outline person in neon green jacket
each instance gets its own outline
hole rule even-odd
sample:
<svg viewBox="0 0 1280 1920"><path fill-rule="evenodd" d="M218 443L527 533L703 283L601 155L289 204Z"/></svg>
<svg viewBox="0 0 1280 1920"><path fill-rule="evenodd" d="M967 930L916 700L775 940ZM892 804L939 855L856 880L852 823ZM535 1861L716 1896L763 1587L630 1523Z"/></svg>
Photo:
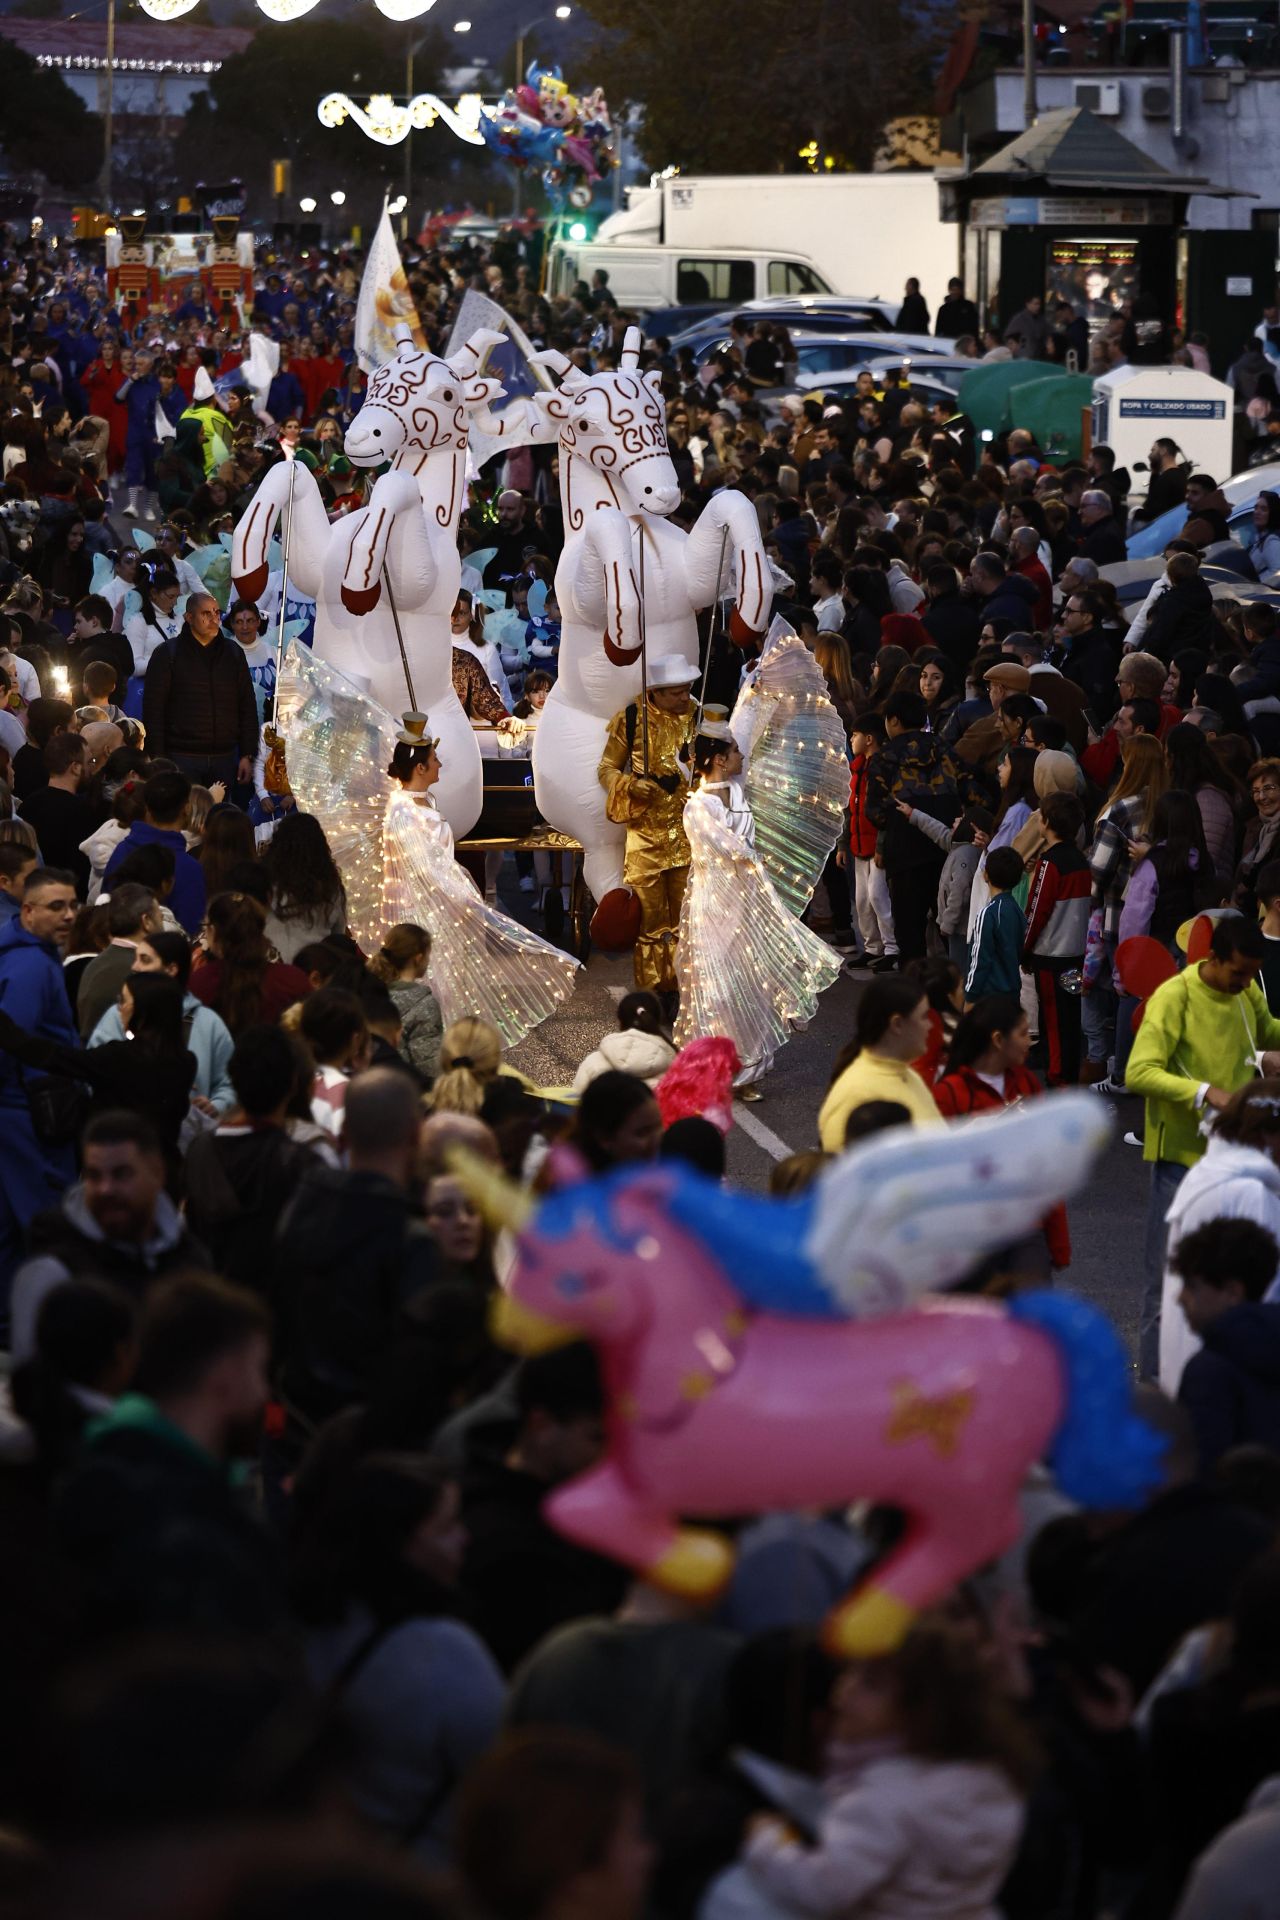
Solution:
<svg viewBox="0 0 1280 1920"><path fill-rule="evenodd" d="M1206 1147L1205 1121L1257 1074L1280 1071L1280 1018L1271 1016L1259 979L1266 944L1259 925L1243 916L1229 915L1215 924L1208 957L1159 986L1147 1002L1126 1071L1126 1087L1145 1100L1144 1158L1152 1168L1144 1263L1144 1287L1139 1336L1139 1374L1142 1379L1156 1378L1167 1211L1186 1170L1200 1159Z"/></svg>

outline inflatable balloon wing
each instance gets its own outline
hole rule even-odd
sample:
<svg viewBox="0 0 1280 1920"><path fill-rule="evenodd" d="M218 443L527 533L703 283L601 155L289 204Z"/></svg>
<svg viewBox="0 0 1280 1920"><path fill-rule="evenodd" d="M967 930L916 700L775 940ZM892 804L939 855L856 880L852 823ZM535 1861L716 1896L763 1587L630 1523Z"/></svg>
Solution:
<svg viewBox="0 0 1280 1920"><path fill-rule="evenodd" d="M831 1649L843 1658L891 1651L919 1612L1009 1545L1019 1531L1018 1494L1029 1466L1047 1457L1064 1491L1086 1506L1133 1507L1159 1482L1160 1440L1131 1413L1128 1361L1110 1325L1091 1308L1060 1293L1027 1294L1006 1305L979 1298L927 1298L1082 1185L1110 1129L1087 1095L1065 1094L927 1137L907 1129L878 1138L836 1162L805 1196L786 1202L724 1189L672 1164L634 1169L555 1190L537 1206L474 1163L464 1173L487 1212L517 1226L518 1261L497 1313L499 1335L524 1352L583 1337L597 1347L610 1396L605 1460L552 1494L545 1511L566 1537L617 1558L651 1581L690 1598L714 1598L731 1574L732 1549L722 1535L685 1521L798 1507L841 1507L857 1497L901 1508L911 1520L902 1543L831 1614L826 1631Z"/></svg>

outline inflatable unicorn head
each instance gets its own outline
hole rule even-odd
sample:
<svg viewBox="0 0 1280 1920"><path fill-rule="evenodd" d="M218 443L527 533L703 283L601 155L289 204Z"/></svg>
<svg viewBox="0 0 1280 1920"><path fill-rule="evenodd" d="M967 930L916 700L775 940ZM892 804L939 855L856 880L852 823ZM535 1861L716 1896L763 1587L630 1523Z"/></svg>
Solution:
<svg viewBox="0 0 1280 1920"><path fill-rule="evenodd" d="M390 461L393 466L414 471L431 455L440 451L465 452L472 421L485 431L502 434L502 427L489 410L504 390L500 382L479 373L484 353L504 336L480 331L447 361L415 345L407 325L396 328L397 354L370 377L365 403L345 436L344 450L355 466L372 467Z"/></svg>
<svg viewBox="0 0 1280 1920"><path fill-rule="evenodd" d="M668 449L660 374L639 371L641 331L633 326L627 330L618 368L587 375L554 350L534 356L534 363L548 368L560 381L555 392L534 394L530 406L541 418L535 429L540 440L558 439L562 458L584 462L604 484L613 504L629 516L665 517L674 511L680 500L679 483Z"/></svg>

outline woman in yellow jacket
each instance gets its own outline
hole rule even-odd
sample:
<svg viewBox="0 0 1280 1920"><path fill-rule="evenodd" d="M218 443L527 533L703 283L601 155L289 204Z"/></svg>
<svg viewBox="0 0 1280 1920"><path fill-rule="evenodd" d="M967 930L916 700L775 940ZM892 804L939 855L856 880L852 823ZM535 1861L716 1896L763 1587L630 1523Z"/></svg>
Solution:
<svg viewBox="0 0 1280 1920"><path fill-rule="evenodd" d="M891 1101L907 1108L913 1125L942 1125L942 1118L929 1088L910 1064L925 1052L929 1041L929 1002L917 983L901 975L885 975L869 983L858 1006L853 1040L837 1059L833 1077L818 1117L821 1146L830 1153L843 1151L847 1121L854 1109L870 1101Z"/></svg>

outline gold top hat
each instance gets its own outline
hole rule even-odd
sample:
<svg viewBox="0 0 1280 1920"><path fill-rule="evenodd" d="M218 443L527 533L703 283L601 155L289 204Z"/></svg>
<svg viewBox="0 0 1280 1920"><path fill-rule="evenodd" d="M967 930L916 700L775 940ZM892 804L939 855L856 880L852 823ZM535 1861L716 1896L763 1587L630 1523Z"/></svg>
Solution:
<svg viewBox="0 0 1280 1920"><path fill-rule="evenodd" d="M401 716L403 724L402 729L397 736L398 743L407 744L413 747L433 748L438 745L438 738L428 734L429 716L418 712L404 712Z"/></svg>

